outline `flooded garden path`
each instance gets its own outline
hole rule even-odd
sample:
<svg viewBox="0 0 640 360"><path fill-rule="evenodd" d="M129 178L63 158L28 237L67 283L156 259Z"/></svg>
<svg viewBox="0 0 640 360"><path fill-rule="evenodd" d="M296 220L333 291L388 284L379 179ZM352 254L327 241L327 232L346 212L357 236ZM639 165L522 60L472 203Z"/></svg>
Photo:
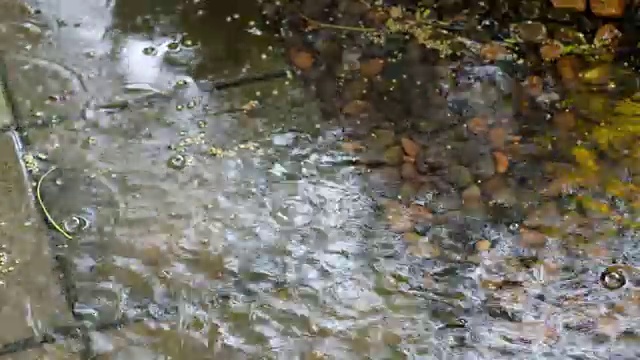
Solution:
<svg viewBox="0 0 640 360"><path fill-rule="evenodd" d="M0 38L8 103L15 121L13 129L25 145L21 157L32 179L36 205L49 223L51 256L69 317L30 318L36 347L46 342L45 351L31 357L15 344L0 344L3 356L19 358L146 359L633 359L640 357L640 251L637 235L638 154L634 147L636 73L611 61L585 64L559 50L568 27L541 27L529 20L513 30L520 42L545 48L538 66L522 70L508 45L512 40L464 39L463 45L477 50L452 59L434 56L424 48L450 49L446 38L418 43L394 37L394 32L412 32L403 21L409 8L374 6L365 1L339 1L340 20L324 14L330 2L56 0L6 1L0 17ZM385 46L376 46L376 32L361 21L381 22L390 28ZM609 28L584 43L618 38ZM415 13L436 24L427 10ZM605 112L622 115L604 119Z"/></svg>

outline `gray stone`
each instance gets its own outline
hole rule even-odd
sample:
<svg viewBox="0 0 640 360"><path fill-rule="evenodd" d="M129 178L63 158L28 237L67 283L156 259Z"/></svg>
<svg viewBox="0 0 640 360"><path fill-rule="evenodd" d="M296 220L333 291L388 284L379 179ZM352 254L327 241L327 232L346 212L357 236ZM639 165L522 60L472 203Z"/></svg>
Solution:
<svg viewBox="0 0 640 360"><path fill-rule="evenodd" d="M0 134L0 193L2 197L0 204L0 252L2 256L0 267L0 344L5 344L52 330L54 326L69 325L72 321L72 317L64 299L52 258L47 229L42 218L35 207L25 168L19 157L17 135L13 132Z"/></svg>
<svg viewBox="0 0 640 360"><path fill-rule="evenodd" d="M468 187L473 182L473 178L471 173L466 167L458 165L454 165L449 168L447 172L447 180L452 184L458 189L462 189Z"/></svg>

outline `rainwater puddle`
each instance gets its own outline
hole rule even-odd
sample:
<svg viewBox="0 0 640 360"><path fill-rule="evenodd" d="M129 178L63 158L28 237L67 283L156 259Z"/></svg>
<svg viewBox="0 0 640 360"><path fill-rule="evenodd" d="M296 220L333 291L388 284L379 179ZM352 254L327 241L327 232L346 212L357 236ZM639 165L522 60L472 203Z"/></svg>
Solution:
<svg viewBox="0 0 640 360"><path fill-rule="evenodd" d="M32 4L43 12L34 18L44 23L39 39L14 39L8 60L11 81L33 154L45 154L39 174L54 164L57 168L43 182L43 197L51 213L72 239L57 238L57 252L70 259L78 299L74 307L77 317L97 324L125 318L142 318L142 322L91 334L92 351L101 359L297 359L508 359L581 359L632 358L638 355L639 291L633 283L615 292L598 285L599 274L610 264L610 256L595 260L586 253L570 254L558 244L549 252L525 253L514 244L513 228L459 215L426 230L415 245L386 228L377 181L390 185L383 171L343 165L339 124L322 119L313 98L293 81L281 79L210 93L202 82L285 68L284 62L272 50L277 43L253 28L257 13L252 1L202 2L66 1L42 0ZM492 251L470 256L440 256L433 254L433 242L462 249L469 233L495 242ZM622 241L611 244L611 254L635 253Z"/></svg>

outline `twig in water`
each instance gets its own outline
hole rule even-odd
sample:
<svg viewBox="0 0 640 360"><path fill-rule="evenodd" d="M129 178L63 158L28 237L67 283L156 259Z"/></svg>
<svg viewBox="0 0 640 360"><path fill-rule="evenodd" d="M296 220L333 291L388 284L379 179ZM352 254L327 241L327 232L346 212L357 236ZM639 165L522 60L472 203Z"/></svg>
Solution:
<svg viewBox="0 0 640 360"><path fill-rule="evenodd" d="M36 197L39 204L47 220L51 225L57 231L70 241L74 238L64 230L53 218L50 214L42 198L41 193L41 186L45 178L55 170L58 168L52 167L46 172L41 176L37 183L36 188Z"/></svg>
<svg viewBox="0 0 640 360"><path fill-rule="evenodd" d="M212 82L208 86L204 86L206 91L221 90L250 84L258 82L272 80L282 78L291 77L290 70L286 69L281 69L270 72L261 74L251 75L230 80Z"/></svg>

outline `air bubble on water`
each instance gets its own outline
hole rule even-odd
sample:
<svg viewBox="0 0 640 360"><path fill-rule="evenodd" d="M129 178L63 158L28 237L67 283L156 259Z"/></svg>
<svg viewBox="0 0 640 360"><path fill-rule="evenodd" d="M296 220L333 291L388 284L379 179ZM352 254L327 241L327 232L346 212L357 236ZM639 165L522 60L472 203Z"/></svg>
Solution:
<svg viewBox="0 0 640 360"><path fill-rule="evenodd" d="M180 154L176 154L172 156L171 156L167 162L168 167L171 168L175 170L180 170L184 168L187 164L187 158L184 156Z"/></svg>
<svg viewBox="0 0 640 360"><path fill-rule="evenodd" d="M601 274L600 279L601 284L606 288L610 290L616 290L621 288L625 286L627 281L624 273L622 270L612 266L608 268Z"/></svg>
<svg viewBox="0 0 640 360"><path fill-rule="evenodd" d="M188 47L193 47L195 44L193 40L189 38L183 38L181 42L183 46Z"/></svg>
<svg viewBox="0 0 640 360"><path fill-rule="evenodd" d="M90 226L89 221L85 218L81 216L73 216L63 221L63 227L66 232L71 234L75 234L81 231L85 230Z"/></svg>
<svg viewBox="0 0 640 360"><path fill-rule="evenodd" d="M180 44L179 43L174 41L174 42L169 43L167 46L168 49L172 51L176 51L179 50L180 46Z"/></svg>
<svg viewBox="0 0 640 360"><path fill-rule="evenodd" d="M149 56L157 54L157 51L155 47L149 46L150 47L145 47L142 51L144 55L148 55Z"/></svg>

